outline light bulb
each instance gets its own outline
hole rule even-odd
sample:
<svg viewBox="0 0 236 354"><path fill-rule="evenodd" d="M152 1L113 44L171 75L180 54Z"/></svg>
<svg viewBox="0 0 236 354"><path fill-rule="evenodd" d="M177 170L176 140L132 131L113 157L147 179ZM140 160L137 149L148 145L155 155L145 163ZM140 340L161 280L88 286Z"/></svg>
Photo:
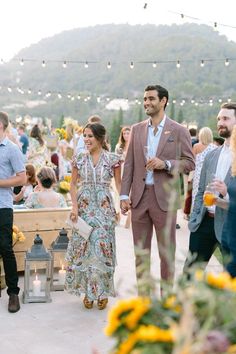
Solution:
<svg viewBox="0 0 236 354"><path fill-rule="evenodd" d="M179 69L181 65L180 66L180 61L178 59L176 66L178 69Z"/></svg>
<svg viewBox="0 0 236 354"><path fill-rule="evenodd" d="M88 62L86 61L84 65L84 66L87 70L88 66Z"/></svg>
<svg viewBox="0 0 236 354"><path fill-rule="evenodd" d="M6 88L9 90L7 91L11 93L12 92L12 88L10 87Z"/></svg>
<svg viewBox="0 0 236 354"><path fill-rule="evenodd" d="M62 68L67 68L67 62L65 60L62 65L64 67Z"/></svg>
<svg viewBox="0 0 236 354"><path fill-rule="evenodd" d="M77 95L77 99L80 100L81 98L81 96L79 95Z"/></svg>
<svg viewBox="0 0 236 354"><path fill-rule="evenodd" d="M157 64L155 60L152 65L154 69L155 68L157 67Z"/></svg>
<svg viewBox="0 0 236 354"><path fill-rule="evenodd" d="M110 60L107 64L107 69L111 69L111 63Z"/></svg>
<svg viewBox="0 0 236 354"><path fill-rule="evenodd" d="M59 92L57 95L60 100L62 97L62 96Z"/></svg>
<svg viewBox="0 0 236 354"><path fill-rule="evenodd" d="M28 89L28 94L31 94L32 92L32 90L30 89Z"/></svg>
<svg viewBox="0 0 236 354"><path fill-rule="evenodd" d="M46 62L43 60L41 65L42 65L43 68L47 67L46 66Z"/></svg>
<svg viewBox="0 0 236 354"><path fill-rule="evenodd" d="M38 90L38 94L39 96L43 94L42 93L41 90Z"/></svg>
<svg viewBox="0 0 236 354"><path fill-rule="evenodd" d="M134 68L134 64L132 60L130 63L130 68L133 69Z"/></svg>
<svg viewBox="0 0 236 354"><path fill-rule="evenodd" d="M203 67L204 67L205 63L204 60L201 60L200 66Z"/></svg>
<svg viewBox="0 0 236 354"><path fill-rule="evenodd" d="M24 61L25 60L21 59L20 64L22 66L24 66Z"/></svg>
<svg viewBox="0 0 236 354"><path fill-rule="evenodd" d="M225 61L225 66L229 66L229 59L227 57Z"/></svg>

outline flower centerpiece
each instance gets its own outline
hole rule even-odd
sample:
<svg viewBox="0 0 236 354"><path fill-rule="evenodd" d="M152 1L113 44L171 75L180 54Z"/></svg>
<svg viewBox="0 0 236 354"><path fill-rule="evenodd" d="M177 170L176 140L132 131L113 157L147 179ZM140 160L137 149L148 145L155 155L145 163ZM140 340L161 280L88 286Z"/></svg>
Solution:
<svg viewBox="0 0 236 354"><path fill-rule="evenodd" d="M59 181L58 188L58 192L62 194L67 194L70 190L70 184L67 180L63 179L65 180Z"/></svg>
<svg viewBox="0 0 236 354"><path fill-rule="evenodd" d="M24 242L25 240L25 236L19 229L16 225L13 225L13 231L12 236L13 244L13 248L17 242Z"/></svg>
<svg viewBox="0 0 236 354"><path fill-rule="evenodd" d="M57 135L59 139L59 140L63 140L67 138L67 134L65 129L63 128L57 128L55 131L55 132Z"/></svg>
<svg viewBox="0 0 236 354"><path fill-rule="evenodd" d="M116 304L110 311L108 317L108 324L105 330L106 335L111 336L115 338L115 346L112 353L117 354L203 354L230 353L236 353L236 318L235 314L236 302L236 279L232 279L229 274L224 272L217 275L212 273L204 273L198 270L194 275L193 280L187 281L183 278L180 279L174 292L171 290L167 291L165 296L160 300L140 297L129 299L119 300Z"/></svg>

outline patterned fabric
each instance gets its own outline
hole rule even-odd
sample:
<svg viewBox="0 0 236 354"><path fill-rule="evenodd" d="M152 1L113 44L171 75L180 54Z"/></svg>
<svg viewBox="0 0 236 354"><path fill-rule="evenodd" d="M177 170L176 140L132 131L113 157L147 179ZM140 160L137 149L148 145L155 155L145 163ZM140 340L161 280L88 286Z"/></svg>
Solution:
<svg viewBox="0 0 236 354"><path fill-rule="evenodd" d="M110 190L110 186L111 180L114 175L114 168L120 166L119 155L102 150L99 160L94 168L90 154L86 153L79 153L73 161L73 164L78 170L80 178L80 187L78 193L78 205L79 215L90 225L94 228L88 241L84 240L75 230L72 234L72 237L69 243L66 258L68 263L65 288L71 293L77 295L85 293L89 300L95 300L99 298L106 298L109 296L115 296L113 278L116 262L115 233L115 210Z"/></svg>
<svg viewBox="0 0 236 354"><path fill-rule="evenodd" d="M39 193L41 192L34 192L30 194L30 195L27 199L25 203L25 207L28 208L38 209L41 208L45 208L45 206L41 204L40 205L39 198ZM66 208L67 206L66 202L64 198L61 194L58 193L59 199L58 205L55 205L54 208Z"/></svg>
<svg viewBox="0 0 236 354"><path fill-rule="evenodd" d="M198 189L200 178L202 168L205 157L206 157L207 153L215 149L217 146L211 143L212 144L209 144L203 152L196 155L195 168L193 180L192 200L192 205L193 207L195 197L198 191Z"/></svg>
<svg viewBox="0 0 236 354"><path fill-rule="evenodd" d="M37 172L42 166L49 165L50 159L48 150L45 143L42 147L40 144L35 138L30 137L29 140L29 148L27 154L27 162L33 164Z"/></svg>

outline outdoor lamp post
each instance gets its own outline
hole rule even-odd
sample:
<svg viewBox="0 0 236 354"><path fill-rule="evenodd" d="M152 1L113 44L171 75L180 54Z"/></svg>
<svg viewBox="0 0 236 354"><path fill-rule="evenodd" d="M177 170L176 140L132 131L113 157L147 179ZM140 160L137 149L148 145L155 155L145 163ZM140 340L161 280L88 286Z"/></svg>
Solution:
<svg viewBox="0 0 236 354"><path fill-rule="evenodd" d="M65 279L66 275L65 264L65 255L67 248L69 240L67 234L67 232L63 227L60 231L58 236L55 241L52 242L51 247L52 260L51 277L51 290L57 291L59 290L60 291L64 290ZM54 272L55 269L55 274Z"/></svg>
<svg viewBox="0 0 236 354"><path fill-rule="evenodd" d="M44 247L42 239L39 234L36 234L31 250L27 251L25 255L25 265L24 284L23 303L29 303L50 302L52 301L50 295L51 269L52 267L52 257L50 252Z"/></svg>

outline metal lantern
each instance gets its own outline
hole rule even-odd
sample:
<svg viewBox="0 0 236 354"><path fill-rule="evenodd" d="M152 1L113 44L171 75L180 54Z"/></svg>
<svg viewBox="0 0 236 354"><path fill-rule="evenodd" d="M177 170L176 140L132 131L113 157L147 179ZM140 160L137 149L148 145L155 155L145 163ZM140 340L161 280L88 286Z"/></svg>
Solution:
<svg viewBox="0 0 236 354"><path fill-rule="evenodd" d="M44 247L42 239L38 233L34 240L34 244L32 245L31 250L27 251L25 255L25 262L24 285L23 302L28 303L51 302L50 291L51 274L52 262L52 257L50 252Z"/></svg>
<svg viewBox="0 0 236 354"><path fill-rule="evenodd" d="M63 228L62 228L59 233L58 237L56 239L51 245L52 262L51 275L51 290L57 291L59 290L60 291L64 290L65 279L66 275L65 264L65 253L66 253L69 240L67 235L67 231Z"/></svg>

